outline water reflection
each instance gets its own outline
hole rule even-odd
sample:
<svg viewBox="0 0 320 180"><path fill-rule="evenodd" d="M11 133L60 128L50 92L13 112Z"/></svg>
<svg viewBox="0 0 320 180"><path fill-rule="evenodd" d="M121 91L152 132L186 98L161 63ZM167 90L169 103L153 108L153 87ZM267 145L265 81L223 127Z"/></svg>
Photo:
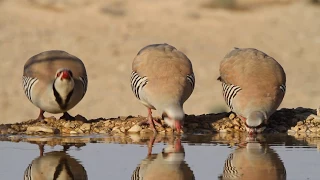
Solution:
<svg viewBox="0 0 320 180"><path fill-rule="evenodd" d="M136 169L134 171L131 180L189 180L194 180L195 178L193 172L185 161L185 151L180 139L172 140L175 142L170 143L163 149L161 153L156 154L152 154L151 147L154 141L154 138L152 138L149 145L147 158L143 159Z"/></svg>
<svg viewBox="0 0 320 180"><path fill-rule="evenodd" d="M268 144L264 142L258 142L260 141L250 139L247 142L239 144L238 148L234 150L234 152L230 154L228 158L226 159L224 167L223 174L219 179L228 180L242 179L247 180L282 180L286 179L286 171L283 163L276 152L270 148Z"/></svg>
<svg viewBox="0 0 320 180"><path fill-rule="evenodd" d="M27 180L88 180L87 174L85 168L81 165L79 161L69 155L66 151L68 150L69 146L63 146L63 151L54 151L46 153L43 153L43 145L39 145L40 156L33 160L26 169L24 173L24 179Z"/></svg>

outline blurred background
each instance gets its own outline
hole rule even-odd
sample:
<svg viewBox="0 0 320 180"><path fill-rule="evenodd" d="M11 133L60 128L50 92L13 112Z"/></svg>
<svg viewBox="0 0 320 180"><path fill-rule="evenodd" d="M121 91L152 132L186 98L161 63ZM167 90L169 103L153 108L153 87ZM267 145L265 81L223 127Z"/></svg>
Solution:
<svg viewBox="0 0 320 180"><path fill-rule="evenodd" d="M193 93L184 105L186 114L199 114L228 111L222 96L221 85L216 79L219 75L219 64L223 57L234 47L253 47L263 51L277 60L285 69L287 76L287 92L281 107L291 108L300 106L304 107L317 108L320 104L320 36L320 6L317 0L177 0L137 0L133 1L127 0L0 0L0 124L27 120L38 116L38 110L25 96L22 87L22 76L24 63L32 56L43 51L55 49L64 50L82 59L86 66L89 80L89 85L87 93L83 100L69 112L73 115L81 114L89 119L101 117L105 118L132 115L147 115L147 110L135 97L131 91L130 83L131 67L132 60L140 49L147 45L155 43L169 43L186 54L192 62L196 77L196 86Z"/></svg>

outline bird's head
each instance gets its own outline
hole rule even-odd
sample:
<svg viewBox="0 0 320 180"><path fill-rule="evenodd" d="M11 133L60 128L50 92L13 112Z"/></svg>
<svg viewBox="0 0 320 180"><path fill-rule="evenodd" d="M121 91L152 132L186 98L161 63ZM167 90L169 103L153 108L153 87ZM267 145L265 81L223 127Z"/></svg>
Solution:
<svg viewBox="0 0 320 180"><path fill-rule="evenodd" d="M56 73L56 75L53 86L57 92L62 98L66 98L70 93L71 92L73 91L75 83L73 78L73 74L71 71L71 70L63 68L64 69L59 69Z"/></svg>
<svg viewBox="0 0 320 180"><path fill-rule="evenodd" d="M175 108L167 108L162 114L162 118L165 122L168 125L179 133L182 128L183 127L185 114L182 108L177 107Z"/></svg>
<svg viewBox="0 0 320 180"><path fill-rule="evenodd" d="M251 112L247 118L245 120L246 129L249 134L260 133L266 128L266 124L267 118L266 114L260 111L253 111L255 112Z"/></svg>
<svg viewBox="0 0 320 180"><path fill-rule="evenodd" d="M171 144L167 146L167 147L163 149L162 153L163 157L166 161L171 161L169 162L176 161L183 161L185 156L184 148L183 147L180 139L177 139L174 144Z"/></svg>
<svg viewBox="0 0 320 180"><path fill-rule="evenodd" d="M71 80L73 78L73 74L71 70L63 68L64 69L61 69L57 70L56 75L56 79L58 79L58 78L63 81L64 80Z"/></svg>

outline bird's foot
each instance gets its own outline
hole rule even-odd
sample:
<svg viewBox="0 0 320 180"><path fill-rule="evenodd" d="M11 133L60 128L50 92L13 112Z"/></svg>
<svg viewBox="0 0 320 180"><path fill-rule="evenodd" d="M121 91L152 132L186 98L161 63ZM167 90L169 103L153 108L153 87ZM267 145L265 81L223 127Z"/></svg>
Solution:
<svg viewBox="0 0 320 180"><path fill-rule="evenodd" d="M140 126L145 124L149 124L151 128L154 132L155 133L157 133L157 131L155 127L155 125L162 127L162 124L160 123L156 120L152 118L148 118L145 120L140 122L139 125Z"/></svg>
<svg viewBox="0 0 320 180"><path fill-rule="evenodd" d="M69 113L65 112L64 111L63 116L60 117L60 119L71 120L75 120L75 117L71 116Z"/></svg>

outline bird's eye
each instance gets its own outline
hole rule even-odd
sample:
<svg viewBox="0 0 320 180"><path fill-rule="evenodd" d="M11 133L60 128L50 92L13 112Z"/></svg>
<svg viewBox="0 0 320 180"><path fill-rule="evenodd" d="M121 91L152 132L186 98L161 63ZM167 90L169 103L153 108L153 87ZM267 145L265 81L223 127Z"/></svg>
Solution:
<svg viewBox="0 0 320 180"><path fill-rule="evenodd" d="M61 73L61 71L57 73L57 77L59 77Z"/></svg>

